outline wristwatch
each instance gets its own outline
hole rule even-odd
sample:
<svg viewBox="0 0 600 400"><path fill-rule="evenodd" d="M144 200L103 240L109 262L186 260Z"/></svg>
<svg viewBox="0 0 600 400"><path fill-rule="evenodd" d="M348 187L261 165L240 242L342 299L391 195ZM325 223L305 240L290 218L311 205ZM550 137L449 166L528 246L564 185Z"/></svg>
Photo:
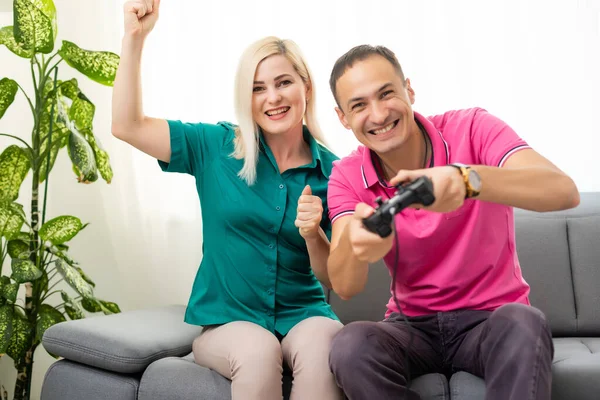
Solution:
<svg viewBox="0 0 600 400"><path fill-rule="evenodd" d="M470 198L478 196L480 194L482 183L480 175L473 169L469 166L464 164L458 163L453 163L449 165L458 169L463 179L465 186L466 190L466 194L465 198Z"/></svg>

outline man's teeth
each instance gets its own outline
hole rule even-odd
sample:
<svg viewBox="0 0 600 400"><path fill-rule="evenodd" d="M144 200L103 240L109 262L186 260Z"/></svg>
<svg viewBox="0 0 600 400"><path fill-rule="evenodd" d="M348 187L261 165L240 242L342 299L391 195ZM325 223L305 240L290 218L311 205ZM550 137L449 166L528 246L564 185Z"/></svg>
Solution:
<svg viewBox="0 0 600 400"><path fill-rule="evenodd" d="M270 111L266 111L267 115L272 116L280 114L288 111L289 109L289 107L285 107L276 110Z"/></svg>
<svg viewBox="0 0 600 400"><path fill-rule="evenodd" d="M394 128L395 122L393 122L381 129L375 130L372 132L376 135L388 132L389 131Z"/></svg>

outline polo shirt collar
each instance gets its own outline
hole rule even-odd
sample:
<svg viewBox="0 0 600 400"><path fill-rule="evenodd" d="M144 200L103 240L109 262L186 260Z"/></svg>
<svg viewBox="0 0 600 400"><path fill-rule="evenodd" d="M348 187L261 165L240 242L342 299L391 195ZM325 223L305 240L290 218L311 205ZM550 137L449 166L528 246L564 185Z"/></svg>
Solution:
<svg viewBox="0 0 600 400"><path fill-rule="evenodd" d="M415 120L419 122L424 128L432 144L433 154L433 166L442 166L449 164L449 154L448 145L439 131L427 118L418 113L413 111ZM379 174L375 165L376 154L368 148L364 147L361 169L363 184L366 189L378 183L385 187L388 186L383 177Z"/></svg>
<svg viewBox="0 0 600 400"><path fill-rule="evenodd" d="M318 142L314 138L306 125L303 125L303 136L304 140L308 143L311 151L312 159L311 163L305 165L301 168L308 168L313 169L318 166L320 170L324 177L328 177L328 174L322 161L322 157ZM272 158L272 154L264 138L263 131L259 128L259 147L261 151L265 152L268 158ZM272 162L275 164L275 160L273 158Z"/></svg>

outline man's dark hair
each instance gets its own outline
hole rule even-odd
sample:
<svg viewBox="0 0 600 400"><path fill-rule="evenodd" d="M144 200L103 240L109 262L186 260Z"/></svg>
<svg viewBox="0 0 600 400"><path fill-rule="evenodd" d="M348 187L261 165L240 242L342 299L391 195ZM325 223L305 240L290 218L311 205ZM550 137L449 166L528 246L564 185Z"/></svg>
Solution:
<svg viewBox="0 0 600 400"><path fill-rule="evenodd" d="M339 58L338 59L333 67L329 82L331 91L338 106L341 108L337 96L337 92L336 88L337 82L347 69L352 67L355 62L364 60L374 55L378 55L384 58L390 62L403 81L405 80L403 72L399 62L393 52L384 46L360 45L351 49Z"/></svg>

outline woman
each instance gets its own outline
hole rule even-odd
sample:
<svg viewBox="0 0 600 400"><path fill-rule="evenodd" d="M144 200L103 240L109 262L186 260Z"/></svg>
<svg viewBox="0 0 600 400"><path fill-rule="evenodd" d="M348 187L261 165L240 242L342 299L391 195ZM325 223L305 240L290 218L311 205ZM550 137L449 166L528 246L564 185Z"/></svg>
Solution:
<svg viewBox="0 0 600 400"><path fill-rule="evenodd" d="M329 248L330 223L324 208L328 179L335 156L314 139L323 139L314 116L314 89L309 71L295 43L268 37L251 45L241 58L236 77L236 110L239 126L224 122L216 124L193 124L147 117L143 115L140 82L140 59L144 40L158 19L159 1L138 0L125 3L125 33L120 64L114 84L112 129L115 136L157 159L163 171L189 173L196 178L198 194L201 202L204 234L203 259L195 280L185 316L186 322L204 326L204 332L192 343L196 363L215 370L232 381L232 399L280 400L282 396L282 373L284 360L294 374L291 399L338 399L342 397L327 366L331 338L343 327L326 302L320 282L330 287L326 267Z"/></svg>

